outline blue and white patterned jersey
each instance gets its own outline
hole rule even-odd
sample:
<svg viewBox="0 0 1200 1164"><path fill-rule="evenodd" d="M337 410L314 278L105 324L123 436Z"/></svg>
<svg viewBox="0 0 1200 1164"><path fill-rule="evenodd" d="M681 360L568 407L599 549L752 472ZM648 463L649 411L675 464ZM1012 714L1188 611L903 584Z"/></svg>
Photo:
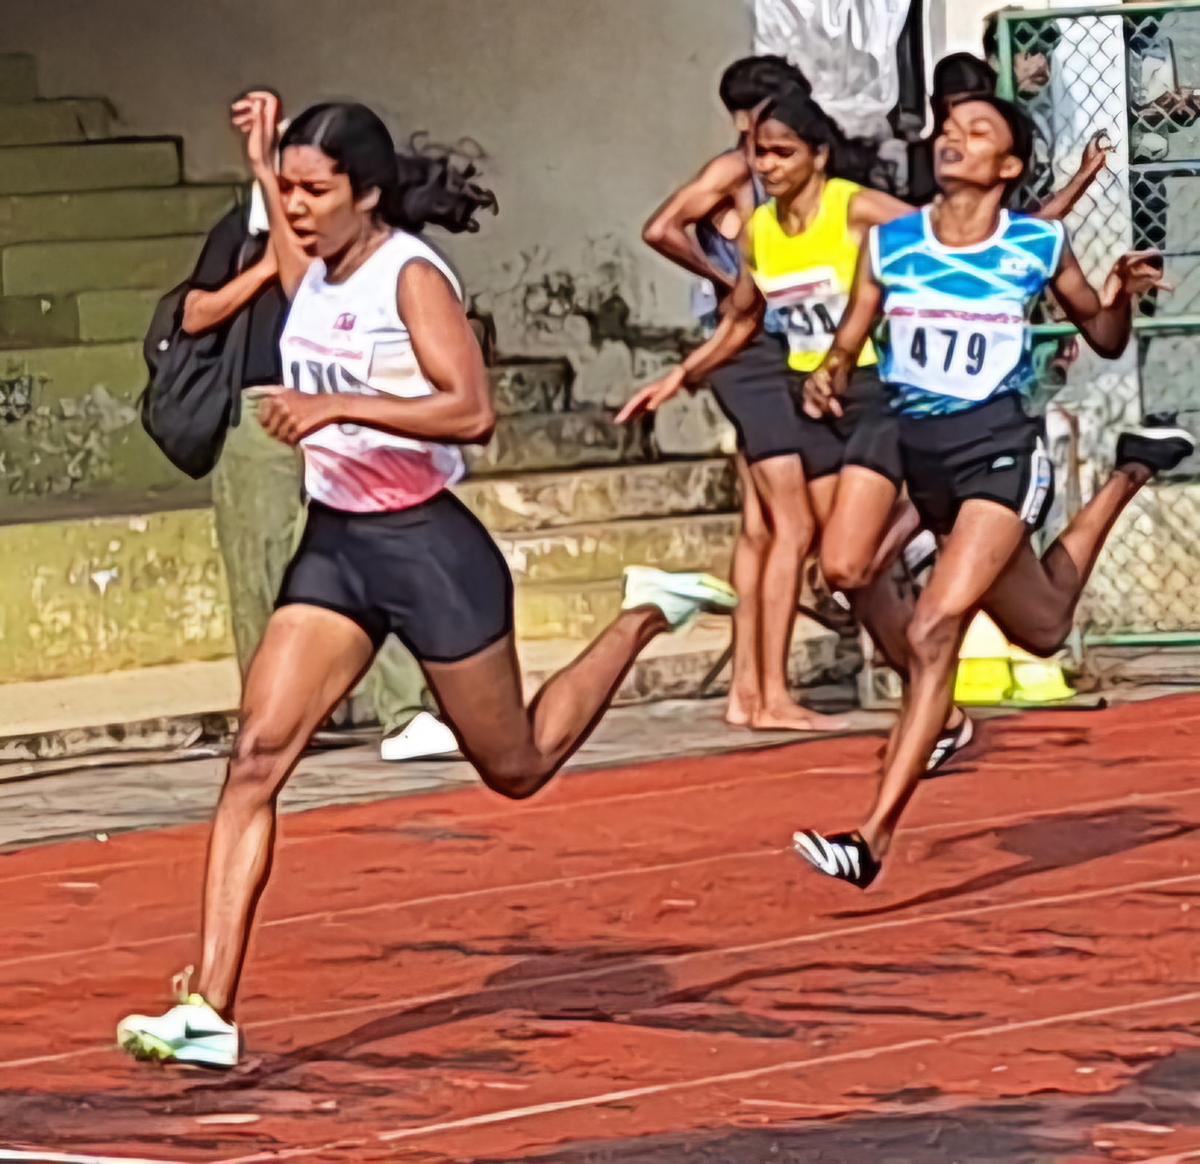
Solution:
<svg viewBox="0 0 1200 1164"><path fill-rule="evenodd" d="M1002 211L999 226L991 238L970 247L947 247L936 239L927 209L871 230L869 242L873 274L883 290L883 326L879 337L880 371L900 415L920 417L954 414L1005 394L1029 395L1034 379L1028 318L1031 308L1057 272L1065 237L1061 223Z"/></svg>

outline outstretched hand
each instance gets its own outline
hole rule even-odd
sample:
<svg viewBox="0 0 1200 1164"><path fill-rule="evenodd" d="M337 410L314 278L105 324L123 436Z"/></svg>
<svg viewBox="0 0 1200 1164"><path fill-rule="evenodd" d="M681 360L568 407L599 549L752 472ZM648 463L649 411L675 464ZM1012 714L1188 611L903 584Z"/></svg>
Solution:
<svg viewBox="0 0 1200 1164"><path fill-rule="evenodd" d="M1112 307L1122 296L1135 300L1156 288L1166 291L1175 289L1166 281L1162 254L1153 250L1144 250L1125 254L1118 258L1106 279L1101 292L1101 303L1104 308Z"/></svg>
<svg viewBox="0 0 1200 1164"><path fill-rule="evenodd" d="M668 373L639 390L624 406L617 415L616 422L620 424L628 423L641 416L654 413L684 387L684 373L682 367L677 366Z"/></svg>

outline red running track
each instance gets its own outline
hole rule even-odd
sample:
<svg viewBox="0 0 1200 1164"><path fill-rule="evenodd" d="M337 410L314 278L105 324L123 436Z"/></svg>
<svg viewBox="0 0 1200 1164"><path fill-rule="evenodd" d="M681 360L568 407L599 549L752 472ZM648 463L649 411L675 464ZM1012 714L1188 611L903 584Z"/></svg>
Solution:
<svg viewBox="0 0 1200 1164"><path fill-rule="evenodd" d="M1197 940L1200 698L1184 696L1099 712L1052 712L991 723L974 762L922 788L883 880L866 895L813 874L786 850L792 827L850 825L870 798L878 739L851 738L571 777L521 806L472 789L285 817L283 842L251 952L240 1011L249 1055L230 1075L135 1065L113 1050L111 1029L122 1012L165 1005L168 978L196 956L199 882L206 828L185 827L27 850L0 858L4 942L0 947L0 1159L552 1161L562 1164L852 1160L1200 1160L1200 944Z"/></svg>

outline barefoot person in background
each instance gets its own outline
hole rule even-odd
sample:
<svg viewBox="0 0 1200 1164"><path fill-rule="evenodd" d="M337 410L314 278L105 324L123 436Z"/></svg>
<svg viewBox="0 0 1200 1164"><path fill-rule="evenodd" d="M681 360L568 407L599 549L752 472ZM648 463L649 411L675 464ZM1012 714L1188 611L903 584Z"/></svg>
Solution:
<svg viewBox="0 0 1200 1164"><path fill-rule="evenodd" d="M738 436L736 463L742 497L741 525L733 556L731 581L741 600L734 616L733 669L726 719L731 725L761 729L826 730L844 727L844 720L812 712L791 698L787 673L802 559L812 539L813 521L798 474L802 426L781 374L786 358L787 312L769 310L760 333L722 366L712 368L706 380ZM671 195L644 226L643 239L660 254L704 280L696 299L702 326L712 335L743 267L740 238L747 221L769 199L753 166L754 114L765 103L788 93L810 94L809 84L800 71L780 57L762 56L738 59L723 73L718 91L738 136L738 144L709 161L698 175Z"/></svg>

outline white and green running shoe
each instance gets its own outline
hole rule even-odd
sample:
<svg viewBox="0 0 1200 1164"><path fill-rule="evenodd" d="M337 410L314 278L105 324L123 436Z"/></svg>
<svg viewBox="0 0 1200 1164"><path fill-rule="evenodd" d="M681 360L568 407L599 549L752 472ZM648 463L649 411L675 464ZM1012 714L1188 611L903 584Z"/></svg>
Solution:
<svg viewBox="0 0 1200 1164"><path fill-rule="evenodd" d="M186 1063L219 1068L232 1068L237 1064L239 1052L239 1034L236 1024L226 1022L198 993L183 995L180 1003L159 1016L130 1015L121 1020L117 1027L117 1042L127 1053L140 1060Z"/></svg>
<svg viewBox="0 0 1200 1164"><path fill-rule="evenodd" d="M672 573L645 566L631 566L624 570L622 609L627 610L644 606L655 606L665 615L672 629L681 629L702 612L729 613L738 605L738 595L728 583L707 573L691 572Z"/></svg>

